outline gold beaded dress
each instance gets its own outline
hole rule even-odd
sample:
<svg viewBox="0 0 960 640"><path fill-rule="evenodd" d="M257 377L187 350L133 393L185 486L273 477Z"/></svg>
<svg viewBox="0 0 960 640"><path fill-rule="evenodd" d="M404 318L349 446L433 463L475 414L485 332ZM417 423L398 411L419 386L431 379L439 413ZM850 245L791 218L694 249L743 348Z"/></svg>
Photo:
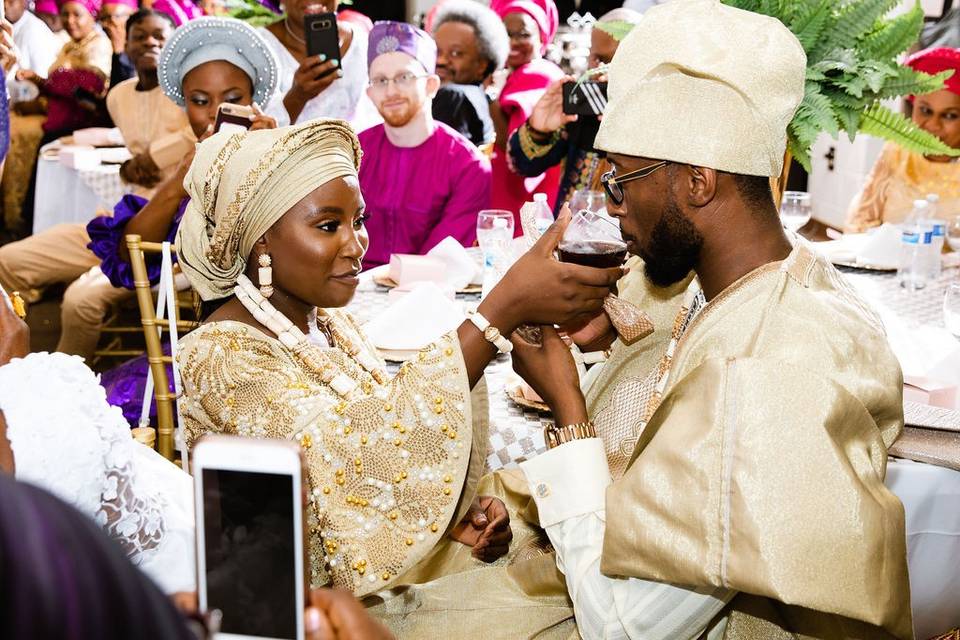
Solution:
<svg viewBox="0 0 960 640"><path fill-rule="evenodd" d="M338 346L322 348L327 359L358 384L346 399L290 348L253 327L229 320L203 325L183 338L178 356L183 382L182 414L188 447L206 433L290 439L302 445L310 480L308 518L312 585L331 584L352 590L400 638L447 637L519 638L567 638L576 633L571 605L553 555L545 552L537 529L524 524L529 501L520 476L482 476L487 445L487 391L482 380L471 393L457 334L451 331L402 366L396 375L387 379L364 368L371 355L382 368L382 362L349 313L334 310L318 313ZM514 537L509 554L491 565L473 559L470 548L445 535L461 519L477 492L502 497L510 512Z"/></svg>

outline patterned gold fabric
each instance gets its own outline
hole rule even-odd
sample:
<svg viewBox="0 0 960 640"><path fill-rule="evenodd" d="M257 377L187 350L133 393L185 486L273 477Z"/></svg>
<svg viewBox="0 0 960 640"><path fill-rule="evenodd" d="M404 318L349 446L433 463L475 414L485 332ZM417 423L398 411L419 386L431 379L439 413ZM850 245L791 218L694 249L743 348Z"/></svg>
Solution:
<svg viewBox="0 0 960 640"><path fill-rule="evenodd" d="M726 638L814 637L825 638L912 637L902 504L883 486L888 448L902 429L902 375L876 317L828 264L799 239L788 260L755 270L710 302L691 323L679 344L663 401L640 437L627 472L608 489L602 570L608 575L632 576L694 587L716 586L741 591L718 621ZM680 284L672 303L665 297L646 307L642 301L649 291L622 292L654 316L657 332L610 361L587 393L591 415L617 403L630 404L623 380L642 380L643 365L653 366L665 348L670 329L662 321L680 308Z"/></svg>
<svg viewBox="0 0 960 640"><path fill-rule="evenodd" d="M383 387L341 349L329 348L324 352L341 371L360 383L360 394L345 402L281 342L239 322L223 321L202 326L182 339L179 359L185 391L181 406L188 446L206 432L288 439L299 441L308 464L311 491L308 517L313 585L332 582L361 596L392 585L431 551L470 504L482 470L486 438L486 410L473 412L467 377L456 334L450 333L423 351ZM336 330L379 360L376 352L347 313L333 310L329 313ZM477 394L486 392L479 384Z"/></svg>
<svg viewBox="0 0 960 640"><path fill-rule="evenodd" d="M924 199L931 193L939 195L939 216L948 218L960 212L960 163L942 163L932 162L921 155L907 151L893 143L887 143L867 178L861 191L852 201L848 209L845 230L849 232L861 232L884 223L901 223L910 213L915 199Z"/></svg>

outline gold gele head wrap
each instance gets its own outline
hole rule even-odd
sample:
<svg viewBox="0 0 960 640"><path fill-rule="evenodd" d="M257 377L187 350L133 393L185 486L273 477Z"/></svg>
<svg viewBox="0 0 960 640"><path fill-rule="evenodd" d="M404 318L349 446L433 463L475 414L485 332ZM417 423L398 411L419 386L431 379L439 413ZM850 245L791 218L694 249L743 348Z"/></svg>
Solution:
<svg viewBox="0 0 960 640"><path fill-rule="evenodd" d="M204 302L231 296L239 275L245 272L247 260L255 242L294 205L317 188L338 177L357 176L361 155L360 145L355 133L345 121L333 119L316 119L296 126L237 133L220 132L199 145L191 167L184 180L184 187L191 199L179 227L176 241L181 268Z"/></svg>
<svg viewBox="0 0 960 640"><path fill-rule="evenodd" d="M619 46L609 68L608 103L594 146L606 152L706 167L733 173L760 176L778 176L782 169L788 126L804 95L806 56L797 38L777 19L724 5L718 0L676 0L650 8Z"/></svg>

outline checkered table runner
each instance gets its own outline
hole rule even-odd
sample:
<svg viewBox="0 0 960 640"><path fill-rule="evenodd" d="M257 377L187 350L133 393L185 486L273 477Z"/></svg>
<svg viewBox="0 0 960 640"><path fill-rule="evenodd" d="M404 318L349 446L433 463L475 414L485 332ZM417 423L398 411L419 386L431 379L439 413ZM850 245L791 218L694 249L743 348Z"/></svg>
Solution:
<svg viewBox="0 0 960 640"><path fill-rule="evenodd" d="M509 356L500 356L487 367L486 374L489 395L490 425L487 465L489 471L511 467L546 450L541 429L552 421L550 416L516 405L506 397L504 386L512 375ZM930 324L943 327L942 305L947 283L960 281L960 268L945 269L940 279L917 292L910 292L901 288L895 274L844 270L845 275L854 286L871 304L887 306L895 310L896 314L916 324ZM388 290L368 283L356 296L349 309L362 324L371 320L375 314L388 306ZM476 303L479 299L478 295L460 295L459 300ZM399 367L391 367L392 373Z"/></svg>
<svg viewBox="0 0 960 640"><path fill-rule="evenodd" d="M110 203L109 207L112 211L113 205L121 199L125 194L130 193L134 188L130 185L126 185L121 179L119 173L120 165L101 165L93 169L78 171L79 178L95 193L102 203Z"/></svg>

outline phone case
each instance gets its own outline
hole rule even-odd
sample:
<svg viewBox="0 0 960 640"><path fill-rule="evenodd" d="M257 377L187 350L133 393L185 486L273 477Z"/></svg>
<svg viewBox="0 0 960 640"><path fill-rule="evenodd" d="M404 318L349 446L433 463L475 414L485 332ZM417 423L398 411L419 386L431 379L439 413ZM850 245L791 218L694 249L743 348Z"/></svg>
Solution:
<svg viewBox="0 0 960 640"><path fill-rule="evenodd" d="M563 85L563 113L573 115L603 115L607 102L607 82L600 82L588 81L578 84L570 82Z"/></svg>
<svg viewBox="0 0 960 640"><path fill-rule="evenodd" d="M214 127L214 133L219 132L223 127L223 125L229 125L233 128L239 128L243 130L248 130L253 123L246 115L231 113L219 108Z"/></svg>
<svg viewBox="0 0 960 640"><path fill-rule="evenodd" d="M312 56L325 55L327 60L340 60L339 38L337 25L336 14L332 13L314 14L304 16L304 24L306 39L307 55Z"/></svg>

